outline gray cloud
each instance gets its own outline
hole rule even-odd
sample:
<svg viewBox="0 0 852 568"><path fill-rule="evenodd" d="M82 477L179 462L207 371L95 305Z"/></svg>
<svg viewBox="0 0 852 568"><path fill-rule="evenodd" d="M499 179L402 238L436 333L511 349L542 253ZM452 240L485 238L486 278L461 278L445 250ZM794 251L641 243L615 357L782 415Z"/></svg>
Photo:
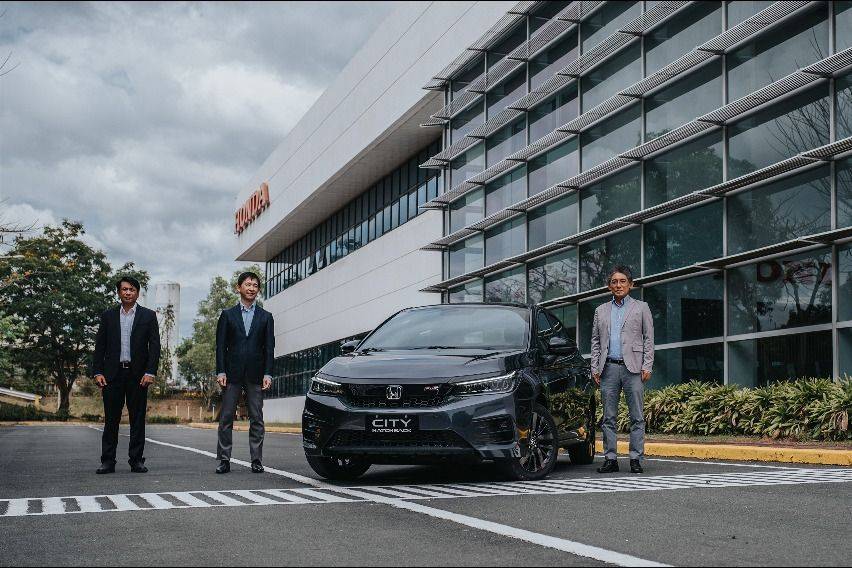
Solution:
<svg viewBox="0 0 852 568"><path fill-rule="evenodd" d="M391 10L392 3L309 2L263 3L0 3L0 55L12 51L16 70L0 79L0 199L5 200L6 213L45 224L67 217L85 222L90 242L104 248L115 265L131 259L149 271L154 280L176 280L182 284L181 334L189 333L198 300L205 294L211 276L233 272L232 207L237 192Z"/></svg>

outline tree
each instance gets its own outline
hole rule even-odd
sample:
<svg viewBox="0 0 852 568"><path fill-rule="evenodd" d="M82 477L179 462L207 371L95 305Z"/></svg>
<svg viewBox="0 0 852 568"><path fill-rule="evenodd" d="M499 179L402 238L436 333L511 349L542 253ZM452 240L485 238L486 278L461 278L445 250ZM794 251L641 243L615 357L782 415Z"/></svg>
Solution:
<svg viewBox="0 0 852 568"><path fill-rule="evenodd" d="M163 308L157 310L160 314L162 319L160 327L161 353L158 370L155 383L156 393L160 395L166 395L173 378L173 356L176 346L172 345L171 339L175 324L175 316L174 307L171 303Z"/></svg>
<svg viewBox="0 0 852 568"><path fill-rule="evenodd" d="M90 364L99 315L116 302L113 273L104 253L92 248L80 239L85 232L81 223L65 220L58 227L46 226L41 235L28 238L19 237L10 253L11 260L0 268L0 281L16 274L21 275L14 283L0 290L0 301L7 315L15 318L23 328L23 334L11 354L16 365L28 380L39 386L48 379L59 389L60 399L59 411L68 412L71 389L76 379L86 373ZM132 263L127 263L119 271L132 271L144 286L148 279L146 272L135 269Z"/></svg>

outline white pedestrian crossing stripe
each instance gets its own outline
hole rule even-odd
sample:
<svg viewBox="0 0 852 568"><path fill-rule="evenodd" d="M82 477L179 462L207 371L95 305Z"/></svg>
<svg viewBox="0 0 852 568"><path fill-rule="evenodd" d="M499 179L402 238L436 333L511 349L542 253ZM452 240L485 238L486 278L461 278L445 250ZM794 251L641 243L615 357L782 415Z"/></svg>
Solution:
<svg viewBox="0 0 852 568"><path fill-rule="evenodd" d="M108 495L36 498L0 499L0 517L8 517L196 508L286 505L311 505L335 503L354 503L391 498L409 501L512 496L623 492L735 487L787 485L852 482L852 469L787 469L765 471L691 475L562 479L550 479L532 482L435 484L347 487L340 490L313 488L208 491L210 490Z"/></svg>

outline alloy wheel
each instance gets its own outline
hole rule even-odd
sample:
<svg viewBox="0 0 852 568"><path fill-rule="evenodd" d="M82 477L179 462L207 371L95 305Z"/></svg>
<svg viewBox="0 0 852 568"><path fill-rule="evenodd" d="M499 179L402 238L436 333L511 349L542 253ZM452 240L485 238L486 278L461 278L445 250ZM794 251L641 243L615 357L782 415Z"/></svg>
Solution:
<svg viewBox="0 0 852 568"><path fill-rule="evenodd" d="M528 446L526 454L520 458L520 465L527 471L531 473L536 473L547 467L554 456L556 451L555 436L551 428L549 421L542 418L537 412L533 412L530 430Z"/></svg>

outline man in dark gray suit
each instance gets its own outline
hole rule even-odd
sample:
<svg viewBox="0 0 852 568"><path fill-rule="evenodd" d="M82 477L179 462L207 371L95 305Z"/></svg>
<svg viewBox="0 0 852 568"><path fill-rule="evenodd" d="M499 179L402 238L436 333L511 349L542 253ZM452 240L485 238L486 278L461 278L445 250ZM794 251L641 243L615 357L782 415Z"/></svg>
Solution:
<svg viewBox="0 0 852 568"><path fill-rule="evenodd" d="M217 458L221 461L215 473L223 474L229 472L232 449L233 420L240 395L245 390L250 421L249 437L252 473L263 473L262 450L265 429L263 419L263 391L270 388L274 353L274 320L271 314L256 304L260 286L260 277L250 271L240 275L238 279L239 304L221 313L217 326L216 361L218 381L223 390L223 395L218 432Z"/></svg>
<svg viewBox="0 0 852 568"><path fill-rule="evenodd" d="M631 424L629 449L631 473L643 473L641 462L644 456L644 443L645 425L643 413L644 393L644 383L650 380L654 357L654 334L652 317L647 303L631 298L629 293L633 285L632 273L627 266L616 266L609 274L607 283L613 298L596 309L593 322L591 356L591 367L594 380L600 386L604 411L602 427L605 461L597 471L601 473L618 472L616 428L619 400L623 389L627 402Z"/></svg>

